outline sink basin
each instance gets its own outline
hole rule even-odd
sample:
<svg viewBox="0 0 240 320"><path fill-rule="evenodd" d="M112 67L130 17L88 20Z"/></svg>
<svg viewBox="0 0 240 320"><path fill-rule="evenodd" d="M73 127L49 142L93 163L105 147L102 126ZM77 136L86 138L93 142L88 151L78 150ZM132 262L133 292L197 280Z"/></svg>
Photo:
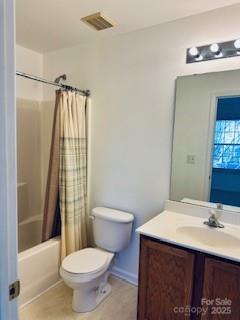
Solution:
<svg viewBox="0 0 240 320"><path fill-rule="evenodd" d="M208 246L209 246L217 248L233 248L240 247L240 238L231 235L223 231L223 230L206 227L202 227L184 226L185 227L180 227L176 229L177 234L183 238L184 239L197 241Z"/></svg>

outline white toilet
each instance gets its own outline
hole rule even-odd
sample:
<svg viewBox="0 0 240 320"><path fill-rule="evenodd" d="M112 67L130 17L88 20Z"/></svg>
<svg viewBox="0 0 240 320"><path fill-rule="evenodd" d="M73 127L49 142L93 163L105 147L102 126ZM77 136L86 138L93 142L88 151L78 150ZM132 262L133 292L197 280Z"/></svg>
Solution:
<svg viewBox="0 0 240 320"><path fill-rule="evenodd" d="M114 254L123 250L129 245L134 217L132 214L113 209L101 207L97 207L92 210L93 226L93 234L96 247L83 249L68 255L62 262L60 269L60 274L66 284L73 289L73 296L72 307L75 312L87 312L92 310L111 293L111 287L108 281L109 270L114 257Z"/></svg>

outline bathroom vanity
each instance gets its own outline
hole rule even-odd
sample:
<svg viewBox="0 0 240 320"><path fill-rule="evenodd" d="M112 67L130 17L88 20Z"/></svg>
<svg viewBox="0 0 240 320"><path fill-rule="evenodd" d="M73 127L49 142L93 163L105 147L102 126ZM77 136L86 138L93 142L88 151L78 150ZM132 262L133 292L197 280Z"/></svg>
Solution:
<svg viewBox="0 0 240 320"><path fill-rule="evenodd" d="M239 70L181 76L176 79L176 91L171 176L170 199L175 201L167 201L163 212L136 230L140 233L139 293L138 300L138 320L214 319L223 319L240 320L240 160L240 106L240 92L239 88L240 74Z"/></svg>
<svg viewBox="0 0 240 320"><path fill-rule="evenodd" d="M138 320L199 319L223 319L240 320L240 226L237 214L223 212L221 220L224 224L224 229L212 229L202 223L208 218L207 208L172 202L168 201L164 212L151 220L137 230L140 234L140 260L138 306Z"/></svg>

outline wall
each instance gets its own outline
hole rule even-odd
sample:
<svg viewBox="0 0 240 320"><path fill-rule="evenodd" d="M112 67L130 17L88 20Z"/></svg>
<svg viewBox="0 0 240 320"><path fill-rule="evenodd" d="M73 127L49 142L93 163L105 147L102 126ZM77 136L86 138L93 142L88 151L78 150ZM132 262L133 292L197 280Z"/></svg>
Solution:
<svg viewBox="0 0 240 320"><path fill-rule="evenodd" d="M239 58L205 62L189 65L185 65L185 55L187 47L232 39L239 37L239 15L240 5L226 8L160 25L155 27L114 37L94 44L74 47L50 53L44 55L44 77L49 78L64 72L68 75L68 82L78 87L91 89L92 94L91 121L91 155L90 206L103 205L129 211L135 213L135 223L134 228L144 223L163 209L165 199L169 198L171 155L175 81L177 76L185 74L199 73L239 68L240 64ZM136 281L138 265L138 238L133 231L133 237L130 247L117 257L116 265L122 273L132 281ZM47 88L44 92L44 99L48 100L52 98L52 94Z"/></svg>
<svg viewBox="0 0 240 320"><path fill-rule="evenodd" d="M16 44L16 70L22 72L27 73L41 77L43 72L43 58L42 54L36 52L20 46ZM41 83L27 79L17 76L16 79L16 94L17 98L21 98L38 101L41 101L43 96L43 88Z"/></svg>

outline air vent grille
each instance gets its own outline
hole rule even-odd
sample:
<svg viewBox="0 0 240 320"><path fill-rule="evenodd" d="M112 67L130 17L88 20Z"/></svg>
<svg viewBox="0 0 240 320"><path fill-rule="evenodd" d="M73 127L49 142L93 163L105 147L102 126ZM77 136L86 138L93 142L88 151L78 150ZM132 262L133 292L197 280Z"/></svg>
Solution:
<svg viewBox="0 0 240 320"><path fill-rule="evenodd" d="M100 12L93 14L85 17L81 19L82 21L86 23L92 27L96 30L99 31L114 27L115 24L110 19L106 17Z"/></svg>

